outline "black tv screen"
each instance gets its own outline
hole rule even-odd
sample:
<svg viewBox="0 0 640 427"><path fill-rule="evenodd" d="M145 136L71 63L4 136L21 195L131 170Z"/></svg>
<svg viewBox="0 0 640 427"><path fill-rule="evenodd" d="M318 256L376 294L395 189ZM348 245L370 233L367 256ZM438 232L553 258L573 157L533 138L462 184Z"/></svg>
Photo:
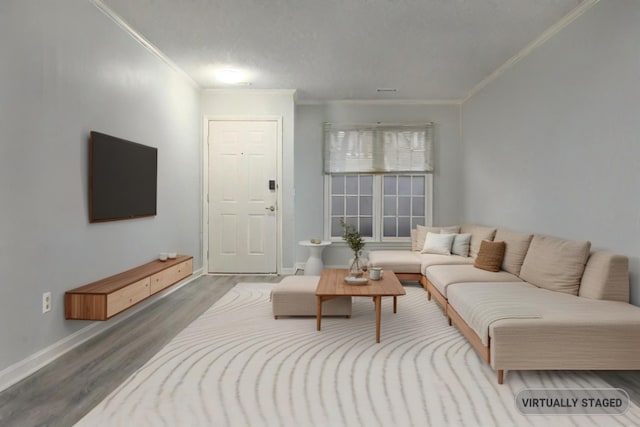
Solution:
<svg viewBox="0 0 640 427"><path fill-rule="evenodd" d="M90 222L98 222L122 220L156 215L157 195L157 148L147 146L93 131L90 133L89 210Z"/></svg>

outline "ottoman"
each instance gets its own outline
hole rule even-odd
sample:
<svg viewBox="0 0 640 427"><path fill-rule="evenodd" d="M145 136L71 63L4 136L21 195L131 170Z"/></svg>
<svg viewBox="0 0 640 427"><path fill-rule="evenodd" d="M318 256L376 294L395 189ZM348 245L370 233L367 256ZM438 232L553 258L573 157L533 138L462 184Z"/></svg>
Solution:
<svg viewBox="0 0 640 427"><path fill-rule="evenodd" d="M271 298L274 317L276 320L280 316L317 316L317 301L315 293L320 276L287 276L279 283L275 285L271 293ZM346 316L348 319L351 315L352 309L351 297L339 297L323 303L322 310L323 316Z"/></svg>

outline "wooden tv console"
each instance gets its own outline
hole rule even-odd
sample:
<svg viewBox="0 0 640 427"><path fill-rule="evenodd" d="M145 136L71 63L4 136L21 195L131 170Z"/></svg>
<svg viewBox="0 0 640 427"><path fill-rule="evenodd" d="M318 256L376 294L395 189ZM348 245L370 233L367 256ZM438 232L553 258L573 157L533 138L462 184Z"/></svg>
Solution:
<svg viewBox="0 0 640 427"><path fill-rule="evenodd" d="M66 292L65 297L65 319L86 320L106 320L144 300L154 294L170 286L191 275L193 271L193 257L180 254L177 258L164 261L156 260L138 267Z"/></svg>

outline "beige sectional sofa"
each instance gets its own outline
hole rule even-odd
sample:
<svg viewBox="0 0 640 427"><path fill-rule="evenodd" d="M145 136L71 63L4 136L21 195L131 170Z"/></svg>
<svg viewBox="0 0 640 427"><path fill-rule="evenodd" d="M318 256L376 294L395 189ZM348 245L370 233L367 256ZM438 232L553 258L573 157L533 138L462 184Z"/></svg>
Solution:
<svg viewBox="0 0 640 427"><path fill-rule="evenodd" d="M395 271L403 279L418 279L427 292L428 300L435 299L441 306L450 323L457 326L484 360L497 372L499 384L503 382L504 370L640 370L640 307L629 304L628 257L608 252L591 250L590 241L571 241L543 235L514 232L505 229L466 224L459 227L420 227L412 231L412 251L369 251L369 265ZM469 256L423 253L425 242L439 237L427 234L452 233L469 244ZM504 254L498 271L488 271L475 266L483 240L504 242Z"/></svg>

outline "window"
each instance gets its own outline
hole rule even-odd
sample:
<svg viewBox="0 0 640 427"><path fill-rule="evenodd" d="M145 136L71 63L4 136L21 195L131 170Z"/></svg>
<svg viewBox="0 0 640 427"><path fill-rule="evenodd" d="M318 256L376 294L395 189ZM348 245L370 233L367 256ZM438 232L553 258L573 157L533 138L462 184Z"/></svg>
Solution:
<svg viewBox="0 0 640 427"><path fill-rule="evenodd" d="M405 241L410 239L410 230L418 225L431 225L433 153L433 125L429 123L421 125L341 125L325 124L325 150L324 154L325 184L325 237L332 240L340 240L343 234L341 220L359 230L365 239L371 241Z"/></svg>
<svg viewBox="0 0 640 427"><path fill-rule="evenodd" d="M331 192L330 201L331 223L331 237L338 237L342 236L342 228L340 220L344 219L345 223L354 227L359 230L363 237L372 239L374 235L373 231L374 227L373 220L374 216L373 197L373 187L374 175L331 175L330 180Z"/></svg>
<svg viewBox="0 0 640 427"><path fill-rule="evenodd" d="M348 175L344 174L333 174L326 177L326 194L328 218L327 239L340 240L344 234L339 220L344 219L345 223L356 227L367 241L379 241L408 240L410 236L410 230L418 225L426 225L431 223L430 207L431 203L431 174L385 174L381 175L365 174Z"/></svg>
<svg viewBox="0 0 640 427"><path fill-rule="evenodd" d="M382 175L383 185L383 222L382 235L383 239L389 237L410 237L410 230L418 225L425 225L426 207L425 187L426 175L413 176L401 175Z"/></svg>

